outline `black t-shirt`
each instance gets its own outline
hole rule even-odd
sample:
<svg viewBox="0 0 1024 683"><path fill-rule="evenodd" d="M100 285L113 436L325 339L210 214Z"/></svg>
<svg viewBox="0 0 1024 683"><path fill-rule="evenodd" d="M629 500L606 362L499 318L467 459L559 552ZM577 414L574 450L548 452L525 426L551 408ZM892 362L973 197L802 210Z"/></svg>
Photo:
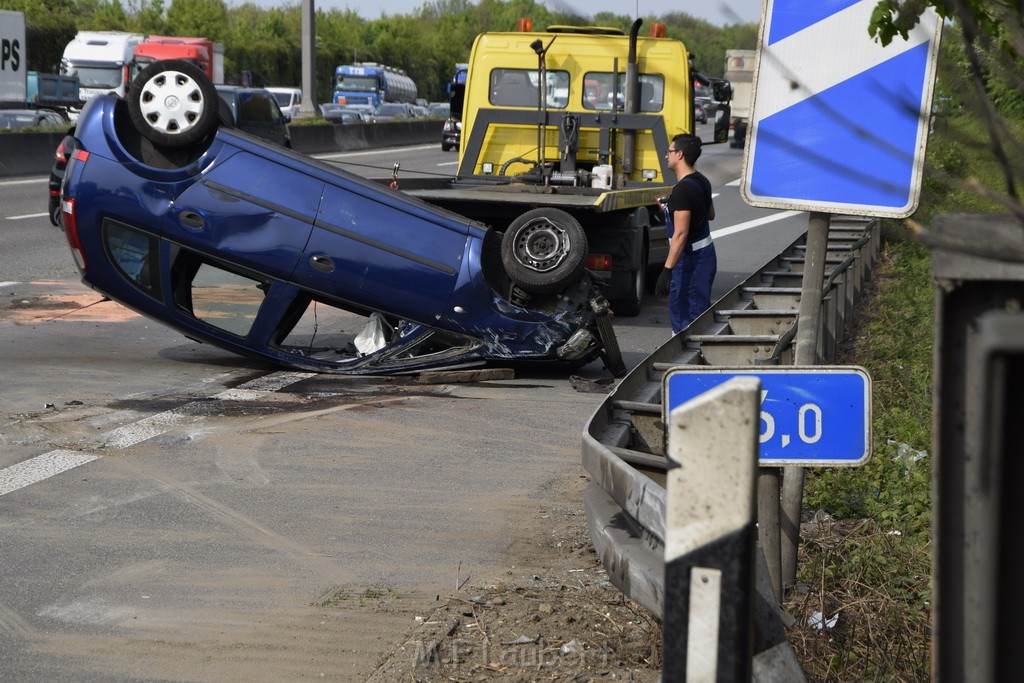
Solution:
<svg viewBox="0 0 1024 683"><path fill-rule="evenodd" d="M695 171L676 183L669 198L668 207L673 216L675 211L690 211L691 215L689 233L687 237L688 244L710 236L710 227L708 216L712 202L712 187L710 181L700 172Z"/></svg>

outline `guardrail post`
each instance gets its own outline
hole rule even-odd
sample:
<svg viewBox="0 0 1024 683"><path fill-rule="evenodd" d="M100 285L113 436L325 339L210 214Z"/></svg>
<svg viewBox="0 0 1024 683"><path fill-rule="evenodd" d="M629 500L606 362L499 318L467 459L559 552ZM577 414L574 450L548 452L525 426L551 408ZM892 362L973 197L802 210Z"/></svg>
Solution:
<svg viewBox="0 0 1024 683"><path fill-rule="evenodd" d="M1024 436L1019 423L1024 407L1024 242L1019 219L1008 216L954 214L937 217L926 238L933 246L933 273L936 285L934 458L933 469L933 615L932 676L934 681L1024 681L1024 661L1018 649L1022 641L1021 612L1024 608L1024 585L1018 576L1019 510L1016 499L1024 485Z"/></svg>
<svg viewBox="0 0 1024 683"><path fill-rule="evenodd" d="M736 377L672 410L669 422L667 451L675 466L667 474L665 549L665 605L663 621L663 681L750 681L752 672L755 523L755 479L758 471L759 439L760 380L755 377Z"/></svg>

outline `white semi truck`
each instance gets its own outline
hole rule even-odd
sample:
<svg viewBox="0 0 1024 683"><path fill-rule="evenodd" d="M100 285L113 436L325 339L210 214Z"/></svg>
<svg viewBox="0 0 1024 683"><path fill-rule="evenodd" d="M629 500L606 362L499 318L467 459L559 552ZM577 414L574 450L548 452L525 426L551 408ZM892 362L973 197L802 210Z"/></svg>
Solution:
<svg viewBox="0 0 1024 683"><path fill-rule="evenodd" d="M79 79L81 100L85 101L98 94L113 92L120 96L124 97L131 78L131 66L137 45L146 39L146 35L115 31L79 31L73 40L66 46L61 63L62 74L77 75Z"/></svg>
<svg viewBox="0 0 1024 683"><path fill-rule="evenodd" d="M741 149L744 145L750 118L753 93L753 81L756 51L750 50L731 49L726 51L726 61L724 78L730 82L732 90L731 113L730 126L734 132L729 146Z"/></svg>

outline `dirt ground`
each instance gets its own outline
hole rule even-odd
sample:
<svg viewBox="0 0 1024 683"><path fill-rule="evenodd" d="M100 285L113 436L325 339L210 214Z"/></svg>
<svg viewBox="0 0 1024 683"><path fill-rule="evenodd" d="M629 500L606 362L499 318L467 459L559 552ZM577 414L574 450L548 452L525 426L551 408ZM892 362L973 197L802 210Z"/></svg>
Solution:
<svg viewBox="0 0 1024 683"><path fill-rule="evenodd" d="M564 481L560 498L566 503L530 512L532 519L524 520L519 540L513 540L509 560L514 563L500 576L468 580L453 592L437 596L435 607L415 620L421 623L376 671L369 681L544 681L655 681L661 673L661 625L611 584L591 545L582 503L587 478L583 475Z"/></svg>

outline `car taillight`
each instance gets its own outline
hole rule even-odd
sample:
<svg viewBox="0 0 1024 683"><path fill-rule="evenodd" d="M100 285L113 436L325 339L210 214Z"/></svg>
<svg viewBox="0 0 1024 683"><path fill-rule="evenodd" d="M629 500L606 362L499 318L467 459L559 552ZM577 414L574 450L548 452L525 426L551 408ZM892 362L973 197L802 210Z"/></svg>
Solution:
<svg viewBox="0 0 1024 683"><path fill-rule="evenodd" d="M64 236L68 238L68 246L71 247L71 255L75 258L75 262L80 270L85 270L85 254L82 253L82 242L78 237L78 219L75 209L75 199L64 199L60 204L60 211L63 218L64 226Z"/></svg>
<svg viewBox="0 0 1024 683"><path fill-rule="evenodd" d="M67 163L66 154L65 139L62 139L58 147L55 152L55 161L62 163Z"/></svg>
<svg viewBox="0 0 1024 683"><path fill-rule="evenodd" d="M612 259L611 255L605 254L588 254L585 263L585 267L591 270L607 271L612 269Z"/></svg>

